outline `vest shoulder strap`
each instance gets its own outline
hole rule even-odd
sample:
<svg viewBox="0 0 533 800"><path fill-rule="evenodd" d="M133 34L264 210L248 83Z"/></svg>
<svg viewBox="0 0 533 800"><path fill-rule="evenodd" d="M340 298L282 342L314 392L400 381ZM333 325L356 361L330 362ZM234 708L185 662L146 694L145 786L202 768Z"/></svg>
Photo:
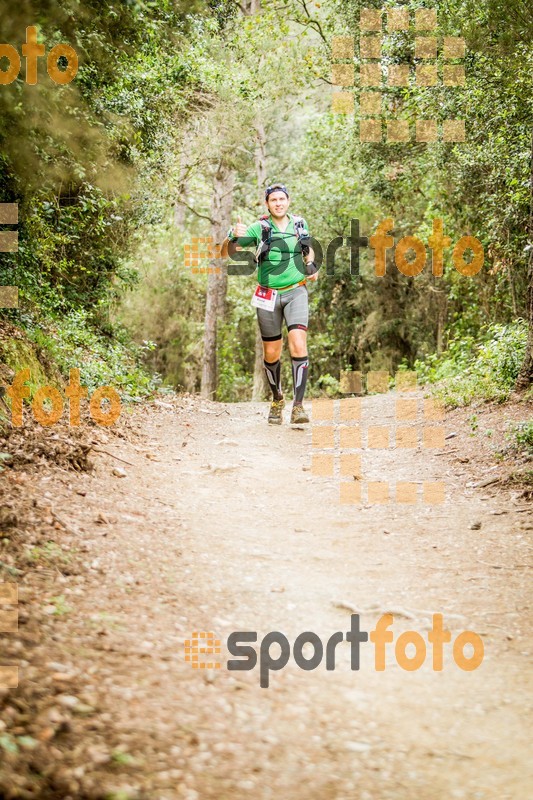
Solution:
<svg viewBox="0 0 533 800"><path fill-rule="evenodd" d="M265 258L269 250L272 237L272 226L268 214L264 214L259 219L261 227L261 241L256 254L256 260L259 262ZM295 215L291 215L293 221L295 234L298 240L309 238L309 233L305 226L303 217Z"/></svg>
<svg viewBox="0 0 533 800"><path fill-rule="evenodd" d="M269 215L262 215L259 219L261 226L262 241L266 243L270 242L272 231L272 227L269 220Z"/></svg>
<svg viewBox="0 0 533 800"><path fill-rule="evenodd" d="M304 218L296 215L291 215L293 220L296 235L298 239L304 236L309 236L305 226ZM260 217L259 220L261 225L263 236L266 234L270 237L272 229L268 213Z"/></svg>

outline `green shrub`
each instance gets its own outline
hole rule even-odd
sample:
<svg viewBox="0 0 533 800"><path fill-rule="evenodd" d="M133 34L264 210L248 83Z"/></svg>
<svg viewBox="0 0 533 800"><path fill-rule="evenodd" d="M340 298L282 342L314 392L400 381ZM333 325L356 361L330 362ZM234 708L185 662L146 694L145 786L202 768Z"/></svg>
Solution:
<svg viewBox="0 0 533 800"><path fill-rule="evenodd" d="M28 336L50 361L56 364L64 377L68 380L70 368L80 368L80 377L82 384L87 386L90 394L99 386L110 385L117 389L123 402L137 401L153 392L162 381L158 375L149 375L142 363L144 354L155 346L150 342L145 342L141 345L132 343L125 332L117 326L106 335L90 326L88 311L82 310L70 312L61 321L49 322L45 328L26 317L26 330Z"/></svg>
<svg viewBox="0 0 533 800"><path fill-rule="evenodd" d="M216 399L222 402L242 402L250 399L253 380L253 369L246 365L247 357L250 363L254 353L253 346L253 341L248 341L245 334L246 320L242 320L239 316L238 308L230 310L231 318L229 322L219 324L217 334L218 385L216 395Z"/></svg>
<svg viewBox="0 0 533 800"><path fill-rule="evenodd" d="M414 362L421 383L433 383L437 385L434 393L444 401L446 405L453 407L468 405L475 399L505 401L513 389L525 354L527 339L527 324L523 319L506 325L497 324L489 326L485 331L480 341L475 341L471 336L461 337L451 341L446 352L442 356L431 355L424 361Z"/></svg>
<svg viewBox="0 0 533 800"><path fill-rule="evenodd" d="M512 441L512 445L517 449L524 451L529 455L533 457L533 419L525 422L521 422L513 425L509 433L509 437Z"/></svg>

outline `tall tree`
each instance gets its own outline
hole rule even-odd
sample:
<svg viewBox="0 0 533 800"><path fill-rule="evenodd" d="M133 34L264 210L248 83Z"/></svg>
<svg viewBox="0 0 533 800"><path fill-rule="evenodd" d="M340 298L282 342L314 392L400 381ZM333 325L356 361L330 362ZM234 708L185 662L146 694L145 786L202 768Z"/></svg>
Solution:
<svg viewBox="0 0 533 800"><path fill-rule="evenodd" d="M259 206L263 205L264 195L264 190L266 186L267 175L266 135L263 121L257 117L255 124L256 141L255 152L255 164ZM263 344L261 335L258 324L256 327L254 369L252 393L252 400L256 401L260 401L265 398L267 390L267 385L263 362Z"/></svg>
<svg viewBox="0 0 533 800"><path fill-rule="evenodd" d="M214 399L217 387L217 328L219 320L224 318L227 289L227 267L223 259L212 259L209 266L205 316L204 347L202 363L201 393L202 397ZM233 194L235 179L235 171L222 158L218 164L214 175L211 211L211 223L210 234L212 242L217 243L222 242L226 234L233 204Z"/></svg>
<svg viewBox="0 0 533 800"><path fill-rule="evenodd" d="M255 114L252 125L255 135L253 158L258 209L264 210L264 190L269 179L269 168L274 162L278 171L281 165L290 163L290 129L285 123L290 111L303 101L303 90L310 78L306 36L308 23L311 18L305 4L297 1L286 3L282 9L274 3L252 0L239 7L248 23L244 41L242 29L238 29L239 40L244 44L239 53L246 94L253 99ZM258 326L255 327L255 339L252 399L257 401L265 398L268 388L263 365L263 344ZM291 74L291 92L287 91L287 73ZM276 142L273 146L269 141L270 137L281 141L281 146ZM269 158L269 150L275 150L275 158ZM290 35L290 39L280 39L280 35L286 37ZM305 11L305 17L302 22L303 7ZM250 175L249 166L244 173ZM283 9L283 17L278 16Z"/></svg>
<svg viewBox="0 0 533 800"><path fill-rule="evenodd" d="M517 382L517 389L524 389L529 387L533 382L533 136L532 139L530 189L531 193L530 198L529 232L528 253L528 279L527 302L527 310L529 329L528 334L528 338L525 356Z"/></svg>

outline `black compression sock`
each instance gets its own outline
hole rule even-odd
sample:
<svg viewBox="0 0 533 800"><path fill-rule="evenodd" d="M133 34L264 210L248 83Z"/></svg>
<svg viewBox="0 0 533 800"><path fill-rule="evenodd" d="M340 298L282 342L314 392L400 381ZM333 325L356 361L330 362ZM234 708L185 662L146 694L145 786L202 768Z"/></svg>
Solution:
<svg viewBox="0 0 533 800"><path fill-rule="evenodd" d="M270 363L265 360L264 363L265 372L275 400L279 400L282 396L281 387L281 364L279 359L275 362Z"/></svg>
<svg viewBox="0 0 533 800"><path fill-rule="evenodd" d="M294 404L301 405L303 401L306 386L309 362L308 356L304 357L292 358L292 367L294 390Z"/></svg>

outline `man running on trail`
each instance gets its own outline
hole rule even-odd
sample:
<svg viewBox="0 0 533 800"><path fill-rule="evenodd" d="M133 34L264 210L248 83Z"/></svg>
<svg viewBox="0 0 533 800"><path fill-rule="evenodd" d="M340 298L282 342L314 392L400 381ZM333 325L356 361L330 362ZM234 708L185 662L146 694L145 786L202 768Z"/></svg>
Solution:
<svg viewBox="0 0 533 800"><path fill-rule="evenodd" d="M305 220L287 213L290 202L288 189L279 183L266 188L265 201L269 213L247 228L240 220L228 233L228 251L231 257L238 249L252 245L257 248L256 259L258 266L258 285L251 304L257 306L257 317L263 343L264 368L273 396L268 422L274 424L282 424L282 410L285 404L281 386L282 323L284 318L287 326L289 351L291 356L294 391L294 401L290 420L291 424L308 423L309 418L303 406L309 364L307 350L308 306L308 292L305 280L317 280L317 268L314 262L314 251L304 242L310 238Z"/></svg>

